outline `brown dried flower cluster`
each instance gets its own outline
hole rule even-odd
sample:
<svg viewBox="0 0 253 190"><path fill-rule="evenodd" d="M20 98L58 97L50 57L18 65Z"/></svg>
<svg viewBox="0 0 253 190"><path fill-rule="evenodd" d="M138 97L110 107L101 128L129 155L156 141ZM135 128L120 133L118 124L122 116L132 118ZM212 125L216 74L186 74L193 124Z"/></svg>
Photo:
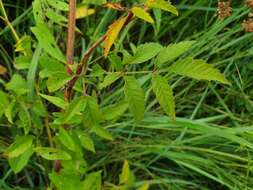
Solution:
<svg viewBox="0 0 253 190"><path fill-rule="evenodd" d="M253 0L246 0L246 4L249 8L253 9Z"/></svg>
<svg viewBox="0 0 253 190"><path fill-rule="evenodd" d="M246 32L253 32L253 14L251 11L248 16L248 19L243 21L242 26ZM245 2L247 6L251 9L253 9L253 0L246 0Z"/></svg>
<svg viewBox="0 0 253 190"><path fill-rule="evenodd" d="M218 1L218 9L217 7L218 16L220 19L224 19L230 16L232 12L232 7L231 9L230 2L228 1Z"/></svg>

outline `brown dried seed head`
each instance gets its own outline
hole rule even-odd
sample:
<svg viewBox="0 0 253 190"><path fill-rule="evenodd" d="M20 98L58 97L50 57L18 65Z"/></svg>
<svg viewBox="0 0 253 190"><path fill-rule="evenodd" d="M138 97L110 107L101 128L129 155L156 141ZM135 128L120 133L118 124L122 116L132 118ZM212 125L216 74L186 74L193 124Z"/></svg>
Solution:
<svg viewBox="0 0 253 190"><path fill-rule="evenodd" d="M253 32L253 19L249 18L251 19L245 20L243 21L242 26L246 32Z"/></svg>
<svg viewBox="0 0 253 190"><path fill-rule="evenodd" d="M246 0L246 4L249 8L253 9L253 0Z"/></svg>
<svg viewBox="0 0 253 190"><path fill-rule="evenodd" d="M230 2L228 1L218 1L218 7L217 12L218 10L218 16L220 19L224 19L230 16L232 12L232 7L231 9Z"/></svg>

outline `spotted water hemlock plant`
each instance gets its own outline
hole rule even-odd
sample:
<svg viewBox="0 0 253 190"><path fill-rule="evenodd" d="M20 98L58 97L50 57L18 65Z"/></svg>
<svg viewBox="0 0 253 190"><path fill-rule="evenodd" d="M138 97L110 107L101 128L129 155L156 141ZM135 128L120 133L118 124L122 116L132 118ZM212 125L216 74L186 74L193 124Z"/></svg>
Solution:
<svg viewBox="0 0 253 190"><path fill-rule="evenodd" d="M4 82L4 88L0 92L0 114L2 121L12 129L13 140L4 151L4 156L8 161L12 171L17 174L30 164L41 163L37 166L44 171L50 180L45 179L48 189L72 189L79 190L122 189L138 188L144 190L149 188L149 184L141 179L135 179L134 174L130 169L128 161L123 164L122 172L116 185L102 180L102 171L92 171L85 159L96 153L96 144L101 144L101 139L112 141L115 138L106 127L120 119L123 114L129 112L136 123L141 123L145 115L145 100L156 98L160 106L154 104L156 108L160 109L173 120L176 120L175 104L171 79L177 75L188 77L199 80L216 81L225 84L230 84L221 72L203 60L194 58L187 51L194 45L194 41L184 41L164 46L158 43L150 42L136 45L128 40L125 44L125 35L129 30L129 25L133 25L139 20L152 24L155 30L158 26L160 11L165 11L171 14L178 15L177 9L166 0L148 0L138 1L131 7L126 7L118 3L107 2L103 0L85 0L78 4L73 0L66 1L60 0L33 0L33 9L34 25L31 29L32 34L20 36L13 31L17 40L16 48L17 56L15 60L15 72L11 74L11 80ZM109 24L107 32L96 30L85 34L78 28L78 24L83 23L89 15L98 14L100 9L113 9L118 11L118 19ZM112 104L107 104L105 93L117 90L118 100ZM82 44L82 49L74 47L76 37ZM89 42L84 36L88 34L90 35ZM148 65L148 69L143 70L143 65ZM143 88L143 84L148 84L149 88ZM67 41L65 44L65 34L67 34ZM80 18L77 25L75 20Z"/></svg>

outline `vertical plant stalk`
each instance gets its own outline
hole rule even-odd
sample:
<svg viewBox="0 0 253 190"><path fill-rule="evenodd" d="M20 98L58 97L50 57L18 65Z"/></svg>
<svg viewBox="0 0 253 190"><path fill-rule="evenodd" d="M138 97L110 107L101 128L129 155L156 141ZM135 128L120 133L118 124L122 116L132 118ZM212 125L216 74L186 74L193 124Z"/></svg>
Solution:
<svg viewBox="0 0 253 190"><path fill-rule="evenodd" d="M75 64L74 63L73 56L74 58L74 52L75 34L76 16L76 0L69 0L69 8L68 25L68 32L67 43L66 60L67 58L66 70L69 75L72 75L73 73L72 68L71 70L71 65Z"/></svg>
<svg viewBox="0 0 253 190"><path fill-rule="evenodd" d="M9 26L13 35L13 38L14 36L16 42L20 41L19 40L19 37L12 25L9 21L7 14L5 10L4 5L2 1L3 0L0 0L0 12L3 16L4 17L0 16L0 20L1 19L5 22L7 26Z"/></svg>

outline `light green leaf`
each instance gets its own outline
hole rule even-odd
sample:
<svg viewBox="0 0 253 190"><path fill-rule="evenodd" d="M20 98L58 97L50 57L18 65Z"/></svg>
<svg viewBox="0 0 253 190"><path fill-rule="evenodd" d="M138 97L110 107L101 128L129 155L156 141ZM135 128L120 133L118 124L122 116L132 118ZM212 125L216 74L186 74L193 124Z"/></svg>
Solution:
<svg viewBox="0 0 253 190"><path fill-rule="evenodd" d="M17 157L24 153L25 152L30 148L31 148L33 142L33 138L30 136L20 136L16 138L14 143L10 145L5 152L5 154L9 157L7 158L12 158Z"/></svg>
<svg viewBox="0 0 253 190"><path fill-rule="evenodd" d="M145 107L145 95L143 90L137 80L132 76L125 76L124 78L125 82L124 91L126 98L127 99L130 111L133 113L134 117L137 122L141 121L144 117Z"/></svg>
<svg viewBox="0 0 253 190"><path fill-rule="evenodd" d="M87 103L87 99L84 97L79 97L75 99L69 104L69 105L66 110L65 115L65 121L63 121L67 123L76 115L81 115L81 110L82 112L85 108Z"/></svg>
<svg viewBox="0 0 253 190"><path fill-rule="evenodd" d="M66 2L59 0L47 0L48 4L54 8L62 11L68 11L69 10L68 5Z"/></svg>
<svg viewBox="0 0 253 190"><path fill-rule="evenodd" d="M61 24L66 24L68 20L67 19L65 16L59 14L53 10L52 9L48 9L46 13L46 15L51 21L55 23L59 24L63 25Z"/></svg>
<svg viewBox="0 0 253 190"><path fill-rule="evenodd" d="M178 12L175 6L171 5L170 2L169 2L165 0L147 0L145 4L150 8L153 8L162 9L162 10L170 12L176 15L178 15Z"/></svg>
<svg viewBox="0 0 253 190"><path fill-rule="evenodd" d="M20 75L16 74L15 73L12 77L10 82L6 84L6 89L9 90L13 91L14 92L18 95L23 95L27 93L28 92L28 88L27 87L26 82Z"/></svg>
<svg viewBox="0 0 253 190"><path fill-rule="evenodd" d="M146 44L139 45L137 48L136 52L133 57L130 58L128 63L131 64L137 64L145 62L151 59L157 55L162 49L163 48L160 44L156 43L144 43Z"/></svg>
<svg viewBox="0 0 253 190"><path fill-rule="evenodd" d="M148 190L149 188L149 183L145 182L142 186L137 189L138 190Z"/></svg>
<svg viewBox="0 0 253 190"><path fill-rule="evenodd" d="M82 190L101 190L102 188L101 172L99 170L98 172L94 172L89 174L86 176L84 181L82 182L81 187Z"/></svg>
<svg viewBox="0 0 253 190"><path fill-rule="evenodd" d="M105 129L102 127L98 125L96 125L92 127L92 131L97 135L102 138L106 139L107 140L111 140L109 141L113 140L113 136Z"/></svg>
<svg viewBox="0 0 253 190"><path fill-rule="evenodd" d="M23 153L19 156L18 157L10 158L8 161L11 168L14 172L16 174L18 173L28 164L29 160L33 153L33 148L31 147L28 149Z"/></svg>
<svg viewBox="0 0 253 190"><path fill-rule="evenodd" d="M68 107L68 103L66 102L62 99L58 97L50 96L42 94L40 94L41 97L47 100L51 103L60 108L64 109L64 110Z"/></svg>
<svg viewBox="0 0 253 190"><path fill-rule="evenodd" d="M95 149L93 141L90 136L84 133L82 133L78 135L78 137L80 141L82 146L86 149L94 153L95 153Z"/></svg>
<svg viewBox="0 0 253 190"><path fill-rule="evenodd" d="M160 66L165 63L173 60L177 58L191 48L195 41L183 41L178 43L172 44L164 48L163 49L158 55L155 61L155 64L158 66Z"/></svg>
<svg viewBox="0 0 253 190"><path fill-rule="evenodd" d="M226 84L230 85L230 83L225 77L219 70L213 67L213 65L207 64L204 60L198 59L196 59L196 60L191 57L189 57L185 59L178 62L177 62L170 67L169 66L169 71L177 74L189 77L200 80L217 81Z"/></svg>
<svg viewBox="0 0 253 190"><path fill-rule="evenodd" d="M112 73L107 74L107 76L105 77L103 82L99 85L99 89L102 89L110 85L121 77L122 73L118 72L116 72Z"/></svg>
<svg viewBox="0 0 253 190"><path fill-rule="evenodd" d="M58 138L63 145L70 150L75 151L76 148L75 143L72 138L66 130L62 127L59 128L59 133L57 135Z"/></svg>
<svg viewBox="0 0 253 190"><path fill-rule="evenodd" d="M64 73L59 72L57 73L56 73L48 78L47 83L47 85L49 92L54 92L64 87L64 85L72 79L72 77L68 75L64 72Z"/></svg>
<svg viewBox="0 0 253 190"><path fill-rule="evenodd" d="M56 42L48 27L45 23L37 23L37 25L36 27L32 27L31 29L34 34L39 42L42 48L50 55L58 60L62 62L65 62L65 56L63 55Z"/></svg>
<svg viewBox="0 0 253 190"><path fill-rule="evenodd" d="M90 127L94 125L99 124L103 119L102 111L101 111L97 102L96 98L88 96L86 97L87 103L85 109L83 113L84 120L86 125Z"/></svg>
<svg viewBox="0 0 253 190"><path fill-rule="evenodd" d="M148 12L144 11L146 10L140 7L133 7L132 9L131 7L131 12L137 17L146 21L152 24L154 23L154 20L153 19Z"/></svg>
<svg viewBox="0 0 253 190"><path fill-rule="evenodd" d="M45 159L50 160L70 160L72 159L70 155L66 152L62 150L54 148L41 147L37 147L36 149L35 147L35 152Z"/></svg>
<svg viewBox="0 0 253 190"><path fill-rule="evenodd" d="M152 78L152 88L154 92L159 103L167 115L168 115L173 119L177 118L176 117L175 110L175 104L173 94L173 92L166 79L165 79L159 75L155 74L154 74Z"/></svg>
<svg viewBox="0 0 253 190"><path fill-rule="evenodd" d="M16 99L12 100L10 104L6 106L6 108L4 112L6 119L7 117L8 123L9 121L12 125L13 123L13 119L14 115L13 117L14 113L13 114L14 110L13 110L16 105L16 100L14 100Z"/></svg>
<svg viewBox="0 0 253 190"><path fill-rule="evenodd" d="M0 119L1 117L5 111L9 104L9 100L7 94L0 90Z"/></svg>
<svg viewBox="0 0 253 190"><path fill-rule="evenodd" d="M111 105L102 109L102 110L105 120L109 120L108 121L116 119L122 115L127 109L128 107L128 103L126 101L122 101L113 105Z"/></svg>
<svg viewBox="0 0 253 190"><path fill-rule="evenodd" d="M130 169L129 164L127 160L125 160L123 166L122 171L120 175L120 184L124 184L128 182L130 175Z"/></svg>

